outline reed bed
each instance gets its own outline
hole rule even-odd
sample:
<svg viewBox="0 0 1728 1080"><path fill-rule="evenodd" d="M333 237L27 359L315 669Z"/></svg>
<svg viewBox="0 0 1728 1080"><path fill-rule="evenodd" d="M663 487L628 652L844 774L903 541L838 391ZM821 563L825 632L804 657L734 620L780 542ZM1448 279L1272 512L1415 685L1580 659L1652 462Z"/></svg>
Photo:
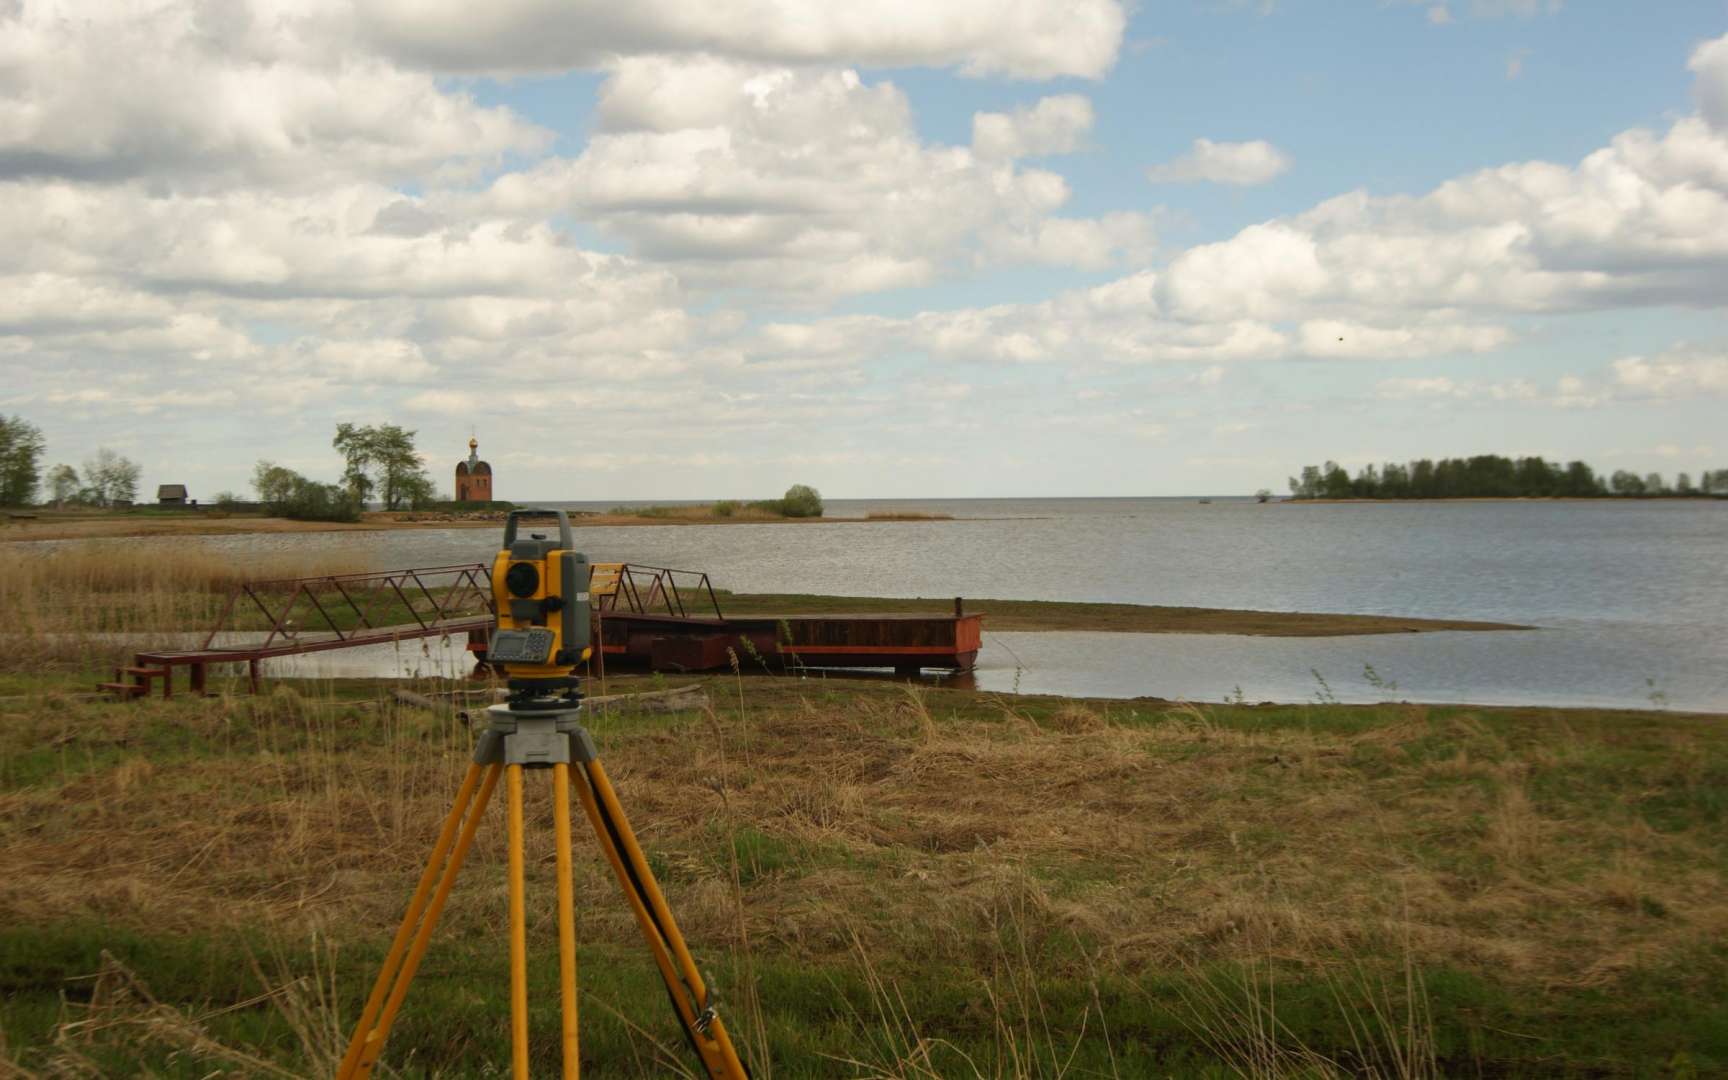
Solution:
<svg viewBox="0 0 1728 1080"><path fill-rule="evenodd" d="M884 510L880 511L871 511L866 514L866 520L875 521L940 521L953 520L953 515L946 513L909 510Z"/></svg>
<svg viewBox="0 0 1728 1080"><path fill-rule="evenodd" d="M243 581L350 572L360 569L353 559L341 556L275 556L240 561L185 540L172 543L90 541L32 549L0 549L0 611L7 612L7 625L1 627L0 672L99 667L135 648L166 640L172 635L207 629L232 590Z"/></svg>

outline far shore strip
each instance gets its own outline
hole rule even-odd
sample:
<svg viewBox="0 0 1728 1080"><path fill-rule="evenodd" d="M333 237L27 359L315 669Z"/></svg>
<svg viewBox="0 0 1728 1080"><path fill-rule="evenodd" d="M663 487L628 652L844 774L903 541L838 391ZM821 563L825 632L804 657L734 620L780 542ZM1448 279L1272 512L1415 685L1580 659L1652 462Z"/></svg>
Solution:
<svg viewBox="0 0 1728 1080"><path fill-rule="evenodd" d="M183 514L72 516L49 512L0 518L0 542L261 534L462 529L502 529L505 516L468 517L428 514L369 512L357 523L304 521L247 515L232 516L188 511ZM717 525L803 525L843 523L939 522L953 519L911 511L900 513L890 511L864 517L780 518L746 517L656 517L580 512L570 518L573 527L631 526L682 527Z"/></svg>
<svg viewBox="0 0 1728 1080"><path fill-rule="evenodd" d="M980 599L964 598L964 611L984 614L988 630L1025 632L1072 631L1143 633L1231 634L1257 636L1319 637L1450 631L1498 631L1535 629L1510 623L1347 614L1303 613L1099 603ZM790 594L718 594L721 611L730 616L846 614L865 615L890 613L952 615L954 599L849 597Z"/></svg>

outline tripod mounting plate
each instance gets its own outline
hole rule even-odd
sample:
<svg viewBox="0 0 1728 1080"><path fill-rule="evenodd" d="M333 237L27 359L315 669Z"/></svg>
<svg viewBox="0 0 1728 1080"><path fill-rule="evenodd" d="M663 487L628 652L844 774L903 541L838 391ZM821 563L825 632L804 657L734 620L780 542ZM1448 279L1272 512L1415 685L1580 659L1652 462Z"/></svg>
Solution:
<svg viewBox="0 0 1728 1080"><path fill-rule="evenodd" d="M507 705L493 705L486 710L488 725L477 741L472 760L481 765L498 764L538 767L595 761L599 755L590 735L579 723L579 706L554 699L537 702L513 702Z"/></svg>

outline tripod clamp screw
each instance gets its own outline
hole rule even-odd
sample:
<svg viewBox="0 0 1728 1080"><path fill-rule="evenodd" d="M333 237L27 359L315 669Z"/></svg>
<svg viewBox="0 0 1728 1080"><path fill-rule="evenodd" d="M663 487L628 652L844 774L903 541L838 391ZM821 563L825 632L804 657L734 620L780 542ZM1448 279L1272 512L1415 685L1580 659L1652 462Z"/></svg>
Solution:
<svg viewBox="0 0 1728 1080"><path fill-rule="evenodd" d="M704 986L704 998L701 1012L694 1018L692 1026L700 1035L707 1036L711 1027L718 1017L714 1002L715 998L711 983Z"/></svg>

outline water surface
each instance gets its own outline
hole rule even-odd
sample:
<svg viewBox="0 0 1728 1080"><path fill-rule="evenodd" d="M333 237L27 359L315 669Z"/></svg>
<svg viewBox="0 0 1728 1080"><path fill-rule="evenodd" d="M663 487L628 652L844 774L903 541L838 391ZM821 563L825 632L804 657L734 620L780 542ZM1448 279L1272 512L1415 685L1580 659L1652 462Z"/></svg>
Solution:
<svg viewBox="0 0 1728 1080"><path fill-rule="evenodd" d="M1295 639L1197 635L1027 634L987 632L976 681L984 688L1089 695L1297 701L1328 697L1519 704L1666 706L1728 711L1728 502L1670 501L1494 502L1299 505L1220 498L1204 505L1192 499L830 501L830 514L861 515L876 508L953 514L949 521L595 527L577 531L589 558L706 570L717 586L735 591L1068 600L1490 620L1535 625L1540 630ZM242 560L267 551L341 552L376 570L491 559L499 537L487 530L445 530L212 537L203 541Z"/></svg>

